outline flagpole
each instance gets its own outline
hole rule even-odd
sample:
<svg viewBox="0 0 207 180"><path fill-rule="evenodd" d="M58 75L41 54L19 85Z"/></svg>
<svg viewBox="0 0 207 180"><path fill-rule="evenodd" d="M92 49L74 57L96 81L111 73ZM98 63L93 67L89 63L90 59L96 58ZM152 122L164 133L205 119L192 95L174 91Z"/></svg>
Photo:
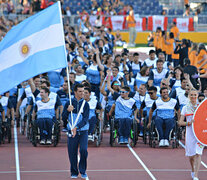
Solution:
<svg viewBox="0 0 207 180"><path fill-rule="evenodd" d="M71 94L70 83L69 74L69 70L67 65L66 69L67 75L68 82L67 80L68 85L69 99L70 105L72 105ZM72 131L73 123L73 114L71 110L71 118L72 126L68 120L68 122L71 129ZM66 61L67 61L67 60L66 59Z"/></svg>
<svg viewBox="0 0 207 180"><path fill-rule="evenodd" d="M70 84L69 73L68 64L67 60L67 56L65 44L64 42L65 56L66 57L65 60L67 65L66 70L68 82L67 81L68 85L69 99L70 105L72 105L71 96ZM59 10L60 16L60 21L63 27L62 14L60 1L58 1ZM71 130L72 130L73 124L73 113L71 110L71 118L72 126L71 123L69 121L68 119L68 123L69 125ZM64 29L63 32L64 34ZM65 42L65 39L64 40ZM72 134L72 131L71 132Z"/></svg>

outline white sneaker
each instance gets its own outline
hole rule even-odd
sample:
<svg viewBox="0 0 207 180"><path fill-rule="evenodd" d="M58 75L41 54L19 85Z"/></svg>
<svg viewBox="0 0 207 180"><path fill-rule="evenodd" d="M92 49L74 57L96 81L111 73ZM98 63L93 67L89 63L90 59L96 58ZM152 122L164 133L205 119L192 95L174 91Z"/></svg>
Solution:
<svg viewBox="0 0 207 180"><path fill-rule="evenodd" d="M169 146L169 142L166 138L164 141L164 145L168 147Z"/></svg>
<svg viewBox="0 0 207 180"><path fill-rule="evenodd" d="M161 147L165 146L165 143L164 139L161 139L159 143L160 148Z"/></svg>
<svg viewBox="0 0 207 180"><path fill-rule="evenodd" d="M52 144L51 140L47 140L46 143L46 144L51 145Z"/></svg>
<svg viewBox="0 0 207 180"><path fill-rule="evenodd" d="M194 174L196 173L192 172L191 173L192 180L194 178Z"/></svg>
<svg viewBox="0 0 207 180"><path fill-rule="evenodd" d="M94 136L92 135L88 135L88 141L94 141Z"/></svg>
<svg viewBox="0 0 207 180"><path fill-rule="evenodd" d="M193 180L199 180L199 178L195 177L194 176Z"/></svg>
<svg viewBox="0 0 207 180"><path fill-rule="evenodd" d="M40 143L41 145L45 145L45 140L41 140Z"/></svg>

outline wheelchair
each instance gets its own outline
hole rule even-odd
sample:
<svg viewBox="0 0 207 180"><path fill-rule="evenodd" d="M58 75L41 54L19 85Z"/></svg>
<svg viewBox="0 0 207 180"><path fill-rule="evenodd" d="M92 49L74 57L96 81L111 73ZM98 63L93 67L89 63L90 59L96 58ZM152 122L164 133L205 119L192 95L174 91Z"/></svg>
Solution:
<svg viewBox="0 0 207 180"><path fill-rule="evenodd" d="M154 120L152 120L149 134L149 146L153 148L155 148L159 141L159 134L157 128L156 129ZM173 149L178 147L179 146L178 133L178 124L176 120L174 118L175 124L175 125L173 129L171 131L169 135L169 143L172 147ZM163 125L163 129L165 130L165 125Z"/></svg>
<svg viewBox="0 0 207 180"><path fill-rule="evenodd" d="M33 146L36 147L39 142L40 144L40 130L38 126L37 125L35 120L34 119L31 123L31 141ZM53 146L56 147L58 145L60 138L60 121L58 120L55 121L57 122L53 122L52 132L52 136L51 138Z"/></svg>
<svg viewBox="0 0 207 180"><path fill-rule="evenodd" d="M19 127L21 128L19 128L20 134L24 135L25 131L26 123L26 118L25 114L27 106L20 109Z"/></svg>
<svg viewBox="0 0 207 180"><path fill-rule="evenodd" d="M103 135L103 128L102 121L98 118L97 117L97 122L95 126L93 134L94 138L94 140L96 147L99 147L101 143Z"/></svg>
<svg viewBox="0 0 207 180"><path fill-rule="evenodd" d="M32 116L30 112L28 115L27 113L26 120L26 126L25 130L26 134L25 134L27 139L31 141L32 137Z"/></svg>
<svg viewBox="0 0 207 180"><path fill-rule="evenodd" d="M0 122L0 144L2 143L4 144L7 139L8 143L12 142L11 141L12 136L11 127L11 120L10 118L6 118L6 121L2 122Z"/></svg>
<svg viewBox="0 0 207 180"><path fill-rule="evenodd" d="M103 130L105 134L107 130L108 127L109 129L110 123L109 112L111 107L107 106L106 106L104 110L103 126Z"/></svg>
<svg viewBox="0 0 207 180"><path fill-rule="evenodd" d="M115 121L114 115L112 118L111 116L110 123L110 142L109 142L112 148L113 147L115 146L116 139L118 140L119 135L118 132L119 124L118 126L118 121ZM130 133L130 136L131 142L130 142L132 147L135 147L138 139L137 124L137 122L134 118L132 124L132 125Z"/></svg>

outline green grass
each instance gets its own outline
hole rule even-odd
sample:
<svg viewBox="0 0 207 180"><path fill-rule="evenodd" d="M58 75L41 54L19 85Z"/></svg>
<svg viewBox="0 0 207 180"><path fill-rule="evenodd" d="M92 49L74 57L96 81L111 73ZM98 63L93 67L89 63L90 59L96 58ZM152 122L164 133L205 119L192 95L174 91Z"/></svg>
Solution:
<svg viewBox="0 0 207 180"><path fill-rule="evenodd" d="M147 47L147 44L136 44L135 47L128 47L128 49L133 48L143 47ZM116 46L115 48L120 49L122 49L124 47L120 47Z"/></svg>

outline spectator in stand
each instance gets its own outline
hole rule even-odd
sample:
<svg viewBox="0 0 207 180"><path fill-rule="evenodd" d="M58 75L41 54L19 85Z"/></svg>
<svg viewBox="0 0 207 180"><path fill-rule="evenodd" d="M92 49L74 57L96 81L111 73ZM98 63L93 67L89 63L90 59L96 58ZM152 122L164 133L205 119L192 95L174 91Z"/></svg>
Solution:
<svg viewBox="0 0 207 180"><path fill-rule="evenodd" d="M102 19L100 15L98 15L96 20L95 21L95 27L100 28L102 25Z"/></svg>
<svg viewBox="0 0 207 180"><path fill-rule="evenodd" d="M171 31L174 35L174 38L177 40L179 40L180 33L178 27L176 26L176 22L172 22L172 26L170 30L170 33Z"/></svg>
<svg viewBox="0 0 207 180"><path fill-rule="evenodd" d="M31 12L32 10L32 13L36 13L36 12L40 11L40 0L33 0L31 4L32 8Z"/></svg>
<svg viewBox="0 0 207 180"><path fill-rule="evenodd" d="M183 17L187 17L190 16L190 7L187 3L187 5L185 5L186 9L184 15L183 13Z"/></svg>
<svg viewBox="0 0 207 180"><path fill-rule="evenodd" d="M135 47L135 41L137 33L136 30L135 25L136 27L136 19L135 21L133 6L130 5L129 7L130 9L128 17L127 15L127 20L129 31L129 38L130 38L128 46L131 47Z"/></svg>
<svg viewBox="0 0 207 180"><path fill-rule="evenodd" d="M30 14L30 2L27 0L23 0L23 6L24 8L22 14Z"/></svg>

